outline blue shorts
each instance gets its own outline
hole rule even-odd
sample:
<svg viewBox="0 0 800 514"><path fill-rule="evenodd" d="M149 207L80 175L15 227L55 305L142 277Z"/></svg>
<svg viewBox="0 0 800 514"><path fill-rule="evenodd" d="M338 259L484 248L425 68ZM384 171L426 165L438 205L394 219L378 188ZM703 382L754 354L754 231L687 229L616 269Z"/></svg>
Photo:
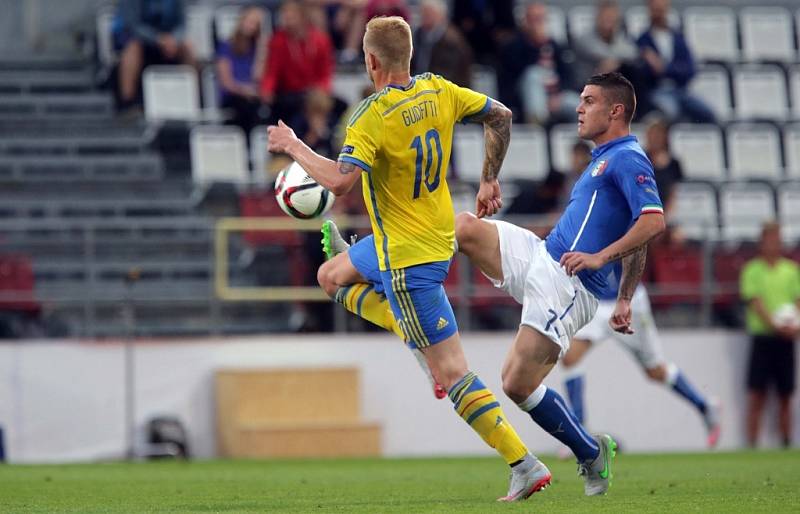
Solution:
<svg viewBox="0 0 800 514"><path fill-rule="evenodd" d="M453 310L446 295L443 284L447 276L450 262L444 261L422 264L405 268L380 272L374 243L374 239L371 235L360 240L347 251L352 263L359 273L374 285L376 292L385 295L400 326L406 336L407 345L412 348L423 348L437 343L455 334L458 330Z"/></svg>

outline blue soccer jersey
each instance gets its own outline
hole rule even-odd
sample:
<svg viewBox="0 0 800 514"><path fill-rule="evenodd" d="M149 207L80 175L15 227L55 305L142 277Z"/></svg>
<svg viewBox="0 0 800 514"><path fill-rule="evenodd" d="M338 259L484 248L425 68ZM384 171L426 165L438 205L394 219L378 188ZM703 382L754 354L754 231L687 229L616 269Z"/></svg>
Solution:
<svg viewBox="0 0 800 514"><path fill-rule="evenodd" d="M551 256L558 262L564 253L572 251L596 253L622 237L643 213L654 212L664 213L657 189L652 165L634 136L628 135L608 142L592 150L592 160L575 184L565 211L546 240L546 248ZM583 270L577 274L583 285L599 299L615 298L617 294L621 270L619 263L609 263L598 270Z"/></svg>

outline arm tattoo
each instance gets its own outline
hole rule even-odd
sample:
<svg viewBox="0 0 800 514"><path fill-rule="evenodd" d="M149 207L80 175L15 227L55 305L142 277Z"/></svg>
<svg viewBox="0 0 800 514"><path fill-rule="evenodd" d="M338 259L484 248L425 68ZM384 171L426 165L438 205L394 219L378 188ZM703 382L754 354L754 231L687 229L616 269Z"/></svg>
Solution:
<svg viewBox="0 0 800 514"><path fill-rule="evenodd" d="M338 161L338 166L337 166L339 173L343 175L347 175L355 171L355 165L351 163Z"/></svg>
<svg viewBox="0 0 800 514"><path fill-rule="evenodd" d="M485 154L482 173L482 180L488 181L496 179L499 173L510 142L511 124L511 111L501 103L495 100L490 100L491 106L485 114L474 117L472 121L480 122L484 124Z"/></svg>
<svg viewBox="0 0 800 514"><path fill-rule="evenodd" d="M622 259L622 275L619 289L618 298L623 299L630 300L639 282L645 267L648 246L646 243L634 249L634 250Z"/></svg>

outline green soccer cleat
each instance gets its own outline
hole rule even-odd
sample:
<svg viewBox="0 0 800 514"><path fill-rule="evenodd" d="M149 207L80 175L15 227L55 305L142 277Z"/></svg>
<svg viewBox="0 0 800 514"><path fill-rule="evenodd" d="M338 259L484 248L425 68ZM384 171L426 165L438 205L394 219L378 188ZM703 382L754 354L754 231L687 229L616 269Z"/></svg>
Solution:
<svg viewBox="0 0 800 514"><path fill-rule="evenodd" d="M326 220L323 224L321 229L322 237L322 245L327 261L339 254L347 251L350 246L341 235L334 221L330 220Z"/></svg>
<svg viewBox="0 0 800 514"><path fill-rule="evenodd" d="M600 451L599 455L592 461L579 463L578 474L584 477L585 483L585 495L589 496L602 495L606 493L611 484L612 474L611 469L616 453L617 444L609 435L605 434L595 435L595 439L598 444Z"/></svg>

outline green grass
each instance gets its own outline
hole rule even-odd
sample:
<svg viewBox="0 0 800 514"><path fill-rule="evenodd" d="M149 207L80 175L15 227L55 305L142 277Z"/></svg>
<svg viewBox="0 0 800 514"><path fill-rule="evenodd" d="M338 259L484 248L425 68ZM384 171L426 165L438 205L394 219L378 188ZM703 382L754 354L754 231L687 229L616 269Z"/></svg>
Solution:
<svg viewBox="0 0 800 514"><path fill-rule="evenodd" d="M694 454L640 455L619 455L615 464L613 485L607 497L586 498L573 463L546 459L554 475L554 485L521 504L498 504L493 500L504 493L507 485L507 469L498 458L277 461L233 461L122 463L78 465L0 465L0 512L127 512L461 512L714 512L798 512L800 508L800 451Z"/></svg>

